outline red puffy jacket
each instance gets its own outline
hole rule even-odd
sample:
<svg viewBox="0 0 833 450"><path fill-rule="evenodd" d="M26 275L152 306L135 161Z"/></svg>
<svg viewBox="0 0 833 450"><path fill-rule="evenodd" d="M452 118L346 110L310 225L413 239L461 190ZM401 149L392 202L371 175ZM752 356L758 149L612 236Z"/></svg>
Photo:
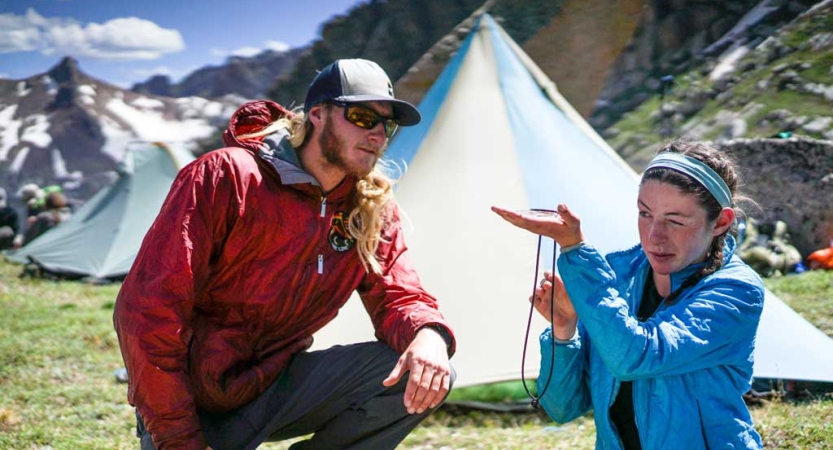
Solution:
<svg viewBox="0 0 833 450"><path fill-rule="evenodd" d="M310 347L313 334L333 319L354 290L359 293L376 329L376 336L399 353L405 351L417 329L427 324L439 324L449 330L432 296L425 292L410 260L400 227L398 209L392 201L377 256L383 268L381 276L365 271L354 248L347 251L327 239L335 228L333 217L347 217L354 205L354 180L347 179L324 198L319 186L305 182L283 183L275 164L257 153L267 144L239 142L234 136L253 131L289 112L271 101L248 102L235 113L224 136L227 147L207 153L180 171L120 290L114 312L114 323L129 376L128 402L136 406L159 449L204 449L206 445L196 411L226 412L250 402L274 382L294 354ZM292 178L305 173L293 166Z"/></svg>

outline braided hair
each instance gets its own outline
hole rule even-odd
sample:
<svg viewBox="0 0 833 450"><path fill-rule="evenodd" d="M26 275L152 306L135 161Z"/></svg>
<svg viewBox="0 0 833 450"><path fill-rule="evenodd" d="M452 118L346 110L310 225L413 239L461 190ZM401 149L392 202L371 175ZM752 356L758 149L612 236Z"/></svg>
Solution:
<svg viewBox="0 0 833 450"><path fill-rule="evenodd" d="M658 154L667 153L678 153L698 160L706 164L718 174L726 183L732 195L733 209L737 198L736 192L739 185L739 178L734 162L724 153L704 144L681 141L674 141L664 147ZM656 167L646 170L642 177L641 183L651 180L672 185L685 194L694 196L707 213L707 220L711 222L717 219L722 209L719 203L709 191L701 184L691 177L673 169L661 167ZM683 282L681 286L666 298L666 303L670 304L686 289L696 284L704 278L720 269L723 265L726 236L734 227L713 238L705 265Z"/></svg>

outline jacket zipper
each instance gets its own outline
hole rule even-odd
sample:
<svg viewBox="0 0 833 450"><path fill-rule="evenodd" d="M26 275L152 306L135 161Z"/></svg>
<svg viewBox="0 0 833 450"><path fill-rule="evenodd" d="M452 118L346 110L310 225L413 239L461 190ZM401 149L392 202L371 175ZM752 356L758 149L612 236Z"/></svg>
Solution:
<svg viewBox="0 0 833 450"><path fill-rule="evenodd" d="M321 202L320 217L325 219L326 215L326 203L327 199L325 195L321 197ZM318 263L317 268L317 272L319 275L323 274L323 253L319 253L317 260Z"/></svg>

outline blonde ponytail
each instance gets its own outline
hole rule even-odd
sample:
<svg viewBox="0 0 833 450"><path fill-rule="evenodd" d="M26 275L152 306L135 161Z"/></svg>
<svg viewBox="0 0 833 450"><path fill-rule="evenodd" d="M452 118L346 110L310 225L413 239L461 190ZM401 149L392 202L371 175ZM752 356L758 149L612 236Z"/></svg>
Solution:
<svg viewBox="0 0 833 450"><path fill-rule="evenodd" d="M376 253L379 243L383 240L382 235L385 226L384 219L387 207L393 196L392 187L394 183L378 169L374 170L356 183L356 195L357 205L348 216L348 230L352 237L357 240L356 246L361 262L367 271L377 274L381 274L382 268L376 257Z"/></svg>

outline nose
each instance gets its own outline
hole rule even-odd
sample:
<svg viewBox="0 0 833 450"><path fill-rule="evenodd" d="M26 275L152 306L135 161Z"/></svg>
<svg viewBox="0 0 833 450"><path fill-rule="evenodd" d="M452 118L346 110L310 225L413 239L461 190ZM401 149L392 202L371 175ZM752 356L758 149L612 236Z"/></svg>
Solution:
<svg viewBox="0 0 833 450"><path fill-rule="evenodd" d="M384 123L380 120L370 131L370 137L374 142L381 143L385 141L386 137Z"/></svg>
<svg viewBox="0 0 833 450"><path fill-rule="evenodd" d="M665 227L662 221L654 221L651 226L649 230L648 237L650 242L657 243L662 242L666 239L667 235Z"/></svg>

